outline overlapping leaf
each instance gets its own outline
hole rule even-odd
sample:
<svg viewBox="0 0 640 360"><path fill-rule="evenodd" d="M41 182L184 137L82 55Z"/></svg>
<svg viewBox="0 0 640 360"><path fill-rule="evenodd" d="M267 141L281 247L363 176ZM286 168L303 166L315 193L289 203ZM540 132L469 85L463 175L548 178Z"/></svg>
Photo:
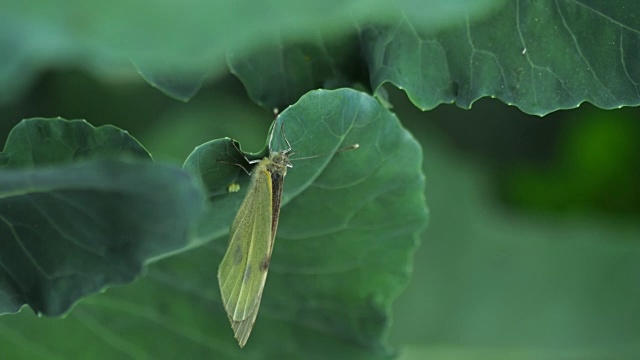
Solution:
<svg viewBox="0 0 640 360"><path fill-rule="evenodd" d="M559 109L574 108L585 100L603 108L640 105L640 70L636 64L640 61L640 16L640 3L618 0L605 3L588 0L539 1L510 1L483 17L468 9L465 17L451 18L448 27L435 28L409 10L390 24L373 24L359 28L360 39L351 43L351 49L362 49L362 66L368 68L370 87L378 94L382 85L388 82L404 90L416 106L424 110L433 108L443 103L455 103L462 107L470 107L473 102L482 97L495 97L528 113L542 115ZM304 45L270 46L259 58L231 58L231 66L244 83L255 102L281 107L292 96L290 92L303 93L339 75L342 81L362 81L362 74L353 63L354 57L350 51L329 51L319 56L315 54L320 50L333 48L319 37ZM279 73L279 81L274 81L273 73ZM322 65L334 69L330 74Z"/></svg>
<svg viewBox="0 0 640 360"><path fill-rule="evenodd" d="M423 178L415 166L420 163L420 150L391 114L372 98L351 90L311 92L279 116L272 145L275 150L287 147L281 127L298 157L327 153L358 142L361 149L319 158L296 161L286 177L282 212L261 313L272 313L291 322L293 327L308 327L362 346L378 345L387 323L387 306L402 287L408 276L405 266L415 245L413 235L425 222L425 206L422 194ZM225 160L230 163L243 163L227 139L199 147L184 165L206 176L210 170L226 166L233 174L245 174L239 167L218 162L225 159L222 154L233 154ZM229 207L228 218L219 218L225 231L245 191L219 199L214 195L226 189L232 178L207 182L216 210ZM214 243L220 254L224 253L227 240ZM209 222L199 230L206 233L213 225ZM246 175L239 180L242 189L246 190ZM227 318L221 315L222 326L226 326ZM259 338L260 330L256 330L254 337ZM341 283L352 284L347 289Z"/></svg>
<svg viewBox="0 0 640 360"><path fill-rule="evenodd" d="M387 23L404 11L420 21L433 27L441 27L453 18L459 18L463 11L482 12L503 0L482 1L466 0L395 1L367 0L304 2L292 0L229 2L220 0L183 2L146 0L136 1L116 0L108 3L92 0L83 2L81 6L75 1L66 0L49 3L15 0L4 1L0 19L0 95L0 101L4 101L16 95L36 73L50 66L71 65L90 69L104 76L131 74L130 58L150 82L168 94L182 100L190 98L198 89L203 77L208 73L215 77L226 72L225 57L226 51L243 58L276 42L307 42L318 37L329 39L340 37L354 27L355 23ZM278 68L271 68L269 77L278 72Z"/></svg>
<svg viewBox="0 0 640 360"><path fill-rule="evenodd" d="M425 225L424 178L421 172L421 151L414 139L401 127L396 118L371 97L351 90L311 92L279 116L276 130L283 122L286 135L299 157L324 153L357 142L361 149L314 159L296 161L286 176L284 200L279 229L261 308L252 336L244 349L238 348L221 302L216 277L218 265L226 248L228 228L247 188L248 176L238 166L221 162L241 163L243 159L227 138L198 146L183 167L201 179L207 190L213 212L202 218L195 238L216 239L205 246L154 264L147 275L132 286L110 289L108 293L86 299L64 320L40 322L28 313L0 320L0 345L6 353L31 357L29 350L65 358L72 356L101 359L127 356L138 359L207 358L216 357L228 359L281 358L325 359L335 357L355 359L389 358L392 354L385 341L390 319L390 305L408 281L410 260L416 245L417 233ZM229 183L241 184L241 192L228 193ZM274 146L284 146L278 130L274 137ZM69 345L68 337L83 343L82 347ZM25 346L35 342L37 347Z"/></svg>
<svg viewBox="0 0 640 360"><path fill-rule="evenodd" d="M125 132L110 126L94 128L84 121L66 121L59 119L34 119L21 122L10 134L3 155L4 168L0 172L0 313L15 312L26 303L35 311L47 315L59 315L64 313L81 297L98 291L108 285L129 282L139 275L145 262L181 249L189 243L188 231L190 224L201 209L201 195L190 177L178 169L153 164L143 147Z"/></svg>

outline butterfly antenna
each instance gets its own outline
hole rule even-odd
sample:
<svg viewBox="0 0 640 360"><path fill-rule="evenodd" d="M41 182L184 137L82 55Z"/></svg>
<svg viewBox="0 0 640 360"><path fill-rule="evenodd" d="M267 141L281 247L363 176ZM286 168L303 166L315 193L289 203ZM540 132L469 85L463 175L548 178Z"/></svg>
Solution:
<svg viewBox="0 0 640 360"><path fill-rule="evenodd" d="M353 144L353 145L340 149L336 151L322 154L305 157L293 159L290 159L291 161L298 160L310 159L313 158L325 156L338 153L345 151L359 148L359 144Z"/></svg>
<svg viewBox="0 0 640 360"><path fill-rule="evenodd" d="M283 121L281 127L281 132L286 143L288 147L285 151L286 153L290 153L292 149L291 145L288 140L285 133L284 128L285 123Z"/></svg>

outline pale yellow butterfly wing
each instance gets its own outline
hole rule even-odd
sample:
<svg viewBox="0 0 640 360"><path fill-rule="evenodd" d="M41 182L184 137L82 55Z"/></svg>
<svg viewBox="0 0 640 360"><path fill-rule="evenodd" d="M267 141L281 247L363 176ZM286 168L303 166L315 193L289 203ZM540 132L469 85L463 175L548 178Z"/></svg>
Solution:
<svg viewBox="0 0 640 360"><path fill-rule="evenodd" d="M230 229L230 239L228 248L219 268L218 277L222 300L236 337L241 347L245 344L252 330L258 311L265 283L272 247L272 183L270 173L266 170L265 165L268 160L262 160L254 170L250 186Z"/></svg>

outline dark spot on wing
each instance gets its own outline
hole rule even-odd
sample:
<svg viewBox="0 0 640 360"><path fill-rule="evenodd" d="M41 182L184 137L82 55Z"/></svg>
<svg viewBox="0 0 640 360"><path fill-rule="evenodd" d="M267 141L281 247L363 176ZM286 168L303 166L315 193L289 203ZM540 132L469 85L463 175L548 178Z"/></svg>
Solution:
<svg viewBox="0 0 640 360"><path fill-rule="evenodd" d="M261 269L263 272L267 271L270 263L270 257L265 257L267 258L264 258L261 264Z"/></svg>
<svg viewBox="0 0 640 360"><path fill-rule="evenodd" d="M252 268L251 270L251 265L247 265L247 267L244 274L243 281L245 283L249 282L249 280L251 276Z"/></svg>
<svg viewBox="0 0 640 360"><path fill-rule="evenodd" d="M242 262L243 258L243 253L242 249L240 245L237 245L234 250L234 260L235 264L239 264Z"/></svg>

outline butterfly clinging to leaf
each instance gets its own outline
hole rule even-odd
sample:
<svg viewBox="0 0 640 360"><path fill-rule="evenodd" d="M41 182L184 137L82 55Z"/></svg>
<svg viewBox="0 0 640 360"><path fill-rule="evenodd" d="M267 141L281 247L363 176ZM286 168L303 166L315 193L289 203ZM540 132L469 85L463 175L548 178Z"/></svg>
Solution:
<svg viewBox="0 0 640 360"><path fill-rule="evenodd" d="M282 123L281 131L288 148L280 151L273 151L271 146L276 126L272 129L269 140L269 156L259 160L246 160L248 164L255 165L251 172L251 181L244 199L231 226L228 248L219 267L218 278L223 304L240 347L244 347L254 326L262 297L272 253L279 217L284 180L288 168L292 167L291 161L312 158L358 148L358 143L331 153L295 159L288 159L292 152L291 146L284 133L284 123Z"/></svg>

